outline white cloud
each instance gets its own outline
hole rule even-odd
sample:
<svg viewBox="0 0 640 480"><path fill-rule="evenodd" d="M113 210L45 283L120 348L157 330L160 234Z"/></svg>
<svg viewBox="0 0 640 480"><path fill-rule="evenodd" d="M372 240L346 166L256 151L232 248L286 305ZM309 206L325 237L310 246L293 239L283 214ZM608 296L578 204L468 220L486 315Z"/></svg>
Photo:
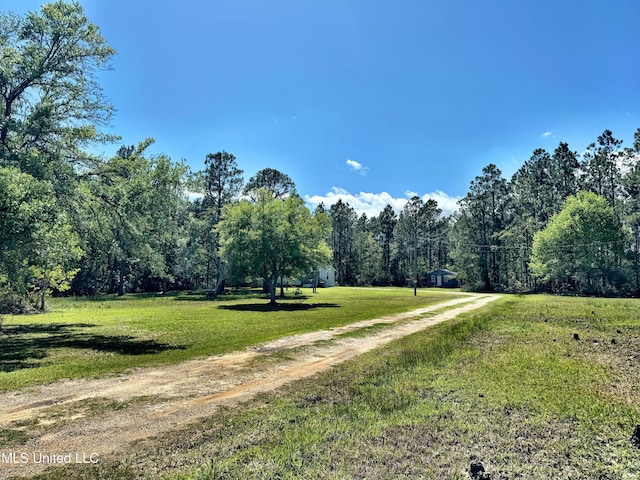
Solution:
<svg viewBox="0 0 640 480"><path fill-rule="evenodd" d="M361 192L356 194L352 194L341 188L333 187L331 192L329 192L324 195L305 196L306 201L314 208L322 202L327 209L334 204L340 199L354 208L358 215L366 214L368 218L378 216L388 203L398 215L410 197L415 196L414 192L405 192L406 197L395 198L386 192L377 193ZM420 197L425 201L430 198L436 200L444 215L449 215L458 210L457 201L461 198L457 197L451 197L438 189L436 192L425 194Z"/></svg>
<svg viewBox="0 0 640 480"><path fill-rule="evenodd" d="M612 155L614 158L617 166L619 170L622 175L627 175L640 160L640 154L634 153L628 154L623 151L618 152L613 152Z"/></svg>
<svg viewBox="0 0 640 480"><path fill-rule="evenodd" d="M450 215L459 210L459 206L458 203L461 199L461 197L452 197L440 190L436 190L435 192L426 194L421 197L423 201L430 199L434 200L438 203L438 207L442 210L443 215L446 216Z"/></svg>
<svg viewBox="0 0 640 480"><path fill-rule="evenodd" d="M360 163L354 160L350 159L349 158L346 162L346 163L352 170L353 171L357 172L362 175L366 175L369 169L365 167Z"/></svg>
<svg viewBox="0 0 640 480"><path fill-rule="evenodd" d="M204 194L199 192L193 192L185 189L184 194L189 201L191 201L200 200L204 198Z"/></svg>
<svg viewBox="0 0 640 480"><path fill-rule="evenodd" d="M347 160L346 161L347 165L351 166L354 170L359 170L363 167L362 166L359 162L349 159Z"/></svg>
<svg viewBox="0 0 640 480"><path fill-rule="evenodd" d="M553 132L551 131L545 131L541 136L541 138L548 138L553 137Z"/></svg>

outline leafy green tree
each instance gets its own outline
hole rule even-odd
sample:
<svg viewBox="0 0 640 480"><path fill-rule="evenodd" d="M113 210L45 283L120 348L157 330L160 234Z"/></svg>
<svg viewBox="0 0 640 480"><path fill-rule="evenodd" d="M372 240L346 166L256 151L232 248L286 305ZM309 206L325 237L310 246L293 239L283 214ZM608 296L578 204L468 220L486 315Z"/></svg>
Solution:
<svg viewBox="0 0 640 480"><path fill-rule="evenodd" d="M622 152L621 148L622 140L616 139L610 130L605 130L597 139L597 144L593 143L587 148L582 167L585 173L584 187L599 195L604 196L618 215L617 201L619 192L620 168L618 160Z"/></svg>
<svg viewBox="0 0 640 480"><path fill-rule="evenodd" d="M567 143L560 142L557 148L554 150L551 161L551 177L555 192L554 213L559 212L565 199L569 196L577 194L578 188L578 178L580 167L576 152L570 150Z"/></svg>
<svg viewBox="0 0 640 480"><path fill-rule="evenodd" d="M454 222L454 217L452 215L445 217L440 216L436 222L433 229L428 235L429 247L427 254L427 272L437 268L449 268L451 261L451 248L452 250L451 234L452 226Z"/></svg>
<svg viewBox="0 0 640 480"><path fill-rule="evenodd" d="M544 226L555 212L555 197L557 189L553 176L552 167L552 157L543 149L535 149L532 155L516 173L511 182L512 193L514 197L514 201L522 212L527 212L538 227Z"/></svg>
<svg viewBox="0 0 640 480"><path fill-rule="evenodd" d="M169 158L163 155L147 158L146 150L153 143L153 139L147 139L135 147L120 148L117 155L105 162L101 168L87 184L93 201L86 206L97 214L90 220L93 227L98 228L101 238L93 244L97 251L92 249L91 258L112 258L117 272L117 291L119 295L125 294L126 284L141 283L145 277L158 278L165 288L174 280L173 269L176 265L180 238L180 220L186 207L184 195L184 177L187 170L185 164L172 162ZM91 232L91 228L85 227L82 231ZM90 234L95 237L96 231Z"/></svg>
<svg viewBox="0 0 640 480"><path fill-rule="evenodd" d="M223 207L238 199L243 184L242 171L237 166L235 156L223 151L215 154L208 154L205 160L204 184L203 212L206 219L204 240L208 248L208 262L212 259L215 267L216 287L214 297L224 292L226 274L225 266L220 256L219 236L215 229L216 225L221 220Z"/></svg>
<svg viewBox="0 0 640 480"><path fill-rule="evenodd" d="M422 253L422 264L418 266L422 272L425 273L436 268L444 268L447 261L442 259L442 254L441 250L443 246L443 234L446 223L441 217L442 211L438 206L437 200L431 199L427 199L424 203L421 212L421 220L419 242L419 249Z"/></svg>
<svg viewBox="0 0 640 480"><path fill-rule="evenodd" d="M165 155L159 155L151 158L149 162L148 183L150 191L146 199L147 214L152 217L152 228L146 234L154 248L161 257L161 263L156 271L149 270L150 275L157 278L161 281L163 292L167 292L175 280L178 266L178 256L183 235L183 227L187 204L184 191L185 177L189 168L182 162L175 162Z"/></svg>
<svg viewBox="0 0 640 480"><path fill-rule="evenodd" d="M217 227L220 237L222 258L229 264L230 274L236 278L244 279L259 277L263 279L270 293L270 304L276 304L276 283L278 278L291 277L307 273L319 266L330 263L331 254L325 240L330 228L328 217L324 214L312 214L298 195L292 195L284 199L274 198L273 192L263 189L255 191L256 202L243 201L225 207L222 220Z"/></svg>
<svg viewBox="0 0 640 480"><path fill-rule="evenodd" d="M354 254L356 272L355 283L359 285L370 285L378 283L383 276L381 268L382 264L382 250L380 244L376 240L374 234L375 233L374 224L364 213L358 219L356 224Z"/></svg>
<svg viewBox="0 0 640 480"><path fill-rule="evenodd" d="M78 206L74 223L79 237L80 247L85 253L81 258L78 265L80 269L71 283L71 294L76 295L94 295L117 291L118 267L116 257L116 226L118 220L113 212L118 206L108 195L101 183L105 180L101 178L86 178L76 191L76 202Z"/></svg>
<svg viewBox="0 0 640 480"><path fill-rule="evenodd" d="M255 176L251 177L245 186L243 193L256 200L258 190L263 189L267 190L275 198L284 198L288 195L295 193L295 184L289 176L273 168L265 168L257 172Z"/></svg>
<svg viewBox="0 0 640 480"><path fill-rule="evenodd" d="M57 1L42 6L40 14L32 12L22 18L9 13L0 14L0 150L0 162L16 166L39 179L47 179L59 181L91 162L81 148L92 142L107 140L96 128L109 120L113 110L95 80L95 71L106 68L115 51L107 45L100 33L99 28L88 20L78 2Z"/></svg>
<svg viewBox="0 0 640 480"><path fill-rule="evenodd" d="M37 309L45 311L45 297L53 291L63 292L69 290L71 282L79 270L77 263L84 253L79 245L79 239L65 215L61 213L52 224L42 226L35 232L33 244L36 254L31 260L29 268L31 283L37 296Z"/></svg>
<svg viewBox="0 0 640 480"><path fill-rule="evenodd" d="M208 289L207 282L211 267L210 247L202 239L209 223L202 215L202 199L195 199L191 196L187 201L178 223L180 230L180 236L177 243L175 274L176 287L182 289ZM188 191L193 192L193 188Z"/></svg>
<svg viewBox="0 0 640 480"><path fill-rule="evenodd" d="M565 197L576 193L579 165L576 154L570 150L567 143L560 143L551 156L543 149L536 149L531 156L513 176L508 185L510 202L505 219L506 224L499 236L502 244L503 265L509 265L508 274L501 275L504 280L503 284L512 290L530 290L535 288L535 278L531 275L529 264L534 234L543 228L554 214L561 211Z"/></svg>
<svg viewBox="0 0 640 480"><path fill-rule="evenodd" d="M445 223L439 218L442 211L438 208L437 201L430 199L423 201L419 196L413 196L405 205L399 215L393 231L392 254L391 270L394 284L400 286L413 285L415 294L423 276L436 265L444 267L446 262L439 263L444 252L444 240L441 236Z"/></svg>
<svg viewBox="0 0 640 480"><path fill-rule="evenodd" d="M42 286L45 293L55 283L63 289L75 268L69 265L60 268L65 271L65 281L53 281L55 267L47 260L54 247L74 238L78 225L77 212L83 209L78 200L83 176L100 165L100 161L84 153L88 145L113 139L98 130L112 115L113 110L95 79L96 72L107 67L114 50L106 44L97 27L87 19L79 2L56 1L42 6L39 13L32 12L23 17L8 13L0 13L0 168L13 179L8 191L24 187L13 199L23 198L16 216L12 216L10 238L0 247L6 287L23 295L29 284ZM59 225L67 239L45 234L46 226ZM40 194L38 199L32 199L32 191Z"/></svg>
<svg viewBox="0 0 640 480"><path fill-rule="evenodd" d="M392 284L396 286L406 286L411 283L412 271L412 258L411 239L409 234L404 227L404 213L400 212L397 222L394 229L392 246L391 251L391 274Z"/></svg>
<svg viewBox="0 0 640 480"><path fill-rule="evenodd" d="M577 195L568 197L562 210L552 218L546 227L535 235L534 239L531 266L533 274L545 282L549 282L554 289L577 291L583 293L608 293L610 289L619 289L623 280L620 264L625 245L628 240L626 233L616 217L612 208L604 197L588 191L580 191Z"/></svg>
<svg viewBox="0 0 640 480"><path fill-rule="evenodd" d="M625 210L625 221L631 232L632 238L631 260L636 296L640 295L640 163L636 163L632 169L623 177L622 184L626 194L624 210Z"/></svg>
<svg viewBox="0 0 640 480"><path fill-rule="evenodd" d="M330 207L331 231L330 242L330 246L333 253L333 266L336 271L337 281L339 285L351 285L355 284L356 268L355 248L357 215L354 209L348 204L340 199Z"/></svg>
<svg viewBox="0 0 640 480"><path fill-rule="evenodd" d="M374 221L375 229L375 234L382 248L382 283L389 284L392 279L391 264L392 266L392 249L394 236L394 232L398 219L391 205L387 204L383 210Z"/></svg>
<svg viewBox="0 0 640 480"><path fill-rule="evenodd" d="M554 213L561 208L561 203L556 207L557 186L554 177L553 158L543 149L536 149L531 156L513 176L508 185L509 193L511 200L511 210L503 230L500 235L501 242L506 247L502 254L508 256L510 265L510 277L508 282L515 290L530 290L533 286L533 278L530 273L529 264L534 234L545 226Z"/></svg>
<svg viewBox="0 0 640 480"><path fill-rule="evenodd" d="M66 213L57 209L49 182L40 181L14 167L0 167L0 292L15 292L24 296L30 291L37 297L35 304L41 310L45 310L45 295L54 290L61 292L68 289L71 281L77 272L77 262L82 255L82 251L78 245L78 238Z"/></svg>
<svg viewBox="0 0 640 480"><path fill-rule="evenodd" d="M502 242L500 237L506 223L506 214L508 205L510 201L506 182L502 176L501 172L494 164L490 164L471 182L470 191L460 202L461 208L456 224L457 236L455 257L457 266L462 278L466 280L473 289L493 290L504 288L500 281L508 277L505 270L507 264L501 248Z"/></svg>
<svg viewBox="0 0 640 480"><path fill-rule="evenodd" d="M634 133L634 146L625 152L629 169L623 176L621 180L621 185L624 193L623 197L624 203L623 209L625 223L630 230L632 235L631 260L631 265L635 294L636 296L640 296L640 128Z"/></svg>
<svg viewBox="0 0 640 480"><path fill-rule="evenodd" d="M13 292L25 301L30 279L28 260L33 254L37 247L34 241L36 234L51 224L55 217L55 210L51 202L52 188L48 182L39 181L29 174L21 172L17 167L0 167L0 294L4 295Z"/></svg>
<svg viewBox="0 0 640 480"><path fill-rule="evenodd" d="M420 276L420 269L428 268L432 265L421 265L420 258L425 256L420 254L425 251L427 261L432 260L432 246L436 223L441 211L437 206L437 202L431 198L425 202L418 196L413 196L404 206L399 218L397 226L399 233L407 238L406 247L407 245L406 258L409 259L411 267L411 278L414 288L414 295L417 295L417 288Z"/></svg>
<svg viewBox="0 0 640 480"><path fill-rule="evenodd" d="M640 152L640 128L638 128L634 134L634 141L632 149L633 150L631 151L636 153Z"/></svg>
<svg viewBox="0 0 640 480"><path fill-rule="evenodd" d="M263 189L270 193L273 198L280 199L286 198L289 195L295 193L295 185L291 178L286 174L276 169L270 168L264 168L251 177L243 189L243 195L254 202L258 201L259 190ZM267 294L269 287L266 281L263 286L263 291Z"/></svg>

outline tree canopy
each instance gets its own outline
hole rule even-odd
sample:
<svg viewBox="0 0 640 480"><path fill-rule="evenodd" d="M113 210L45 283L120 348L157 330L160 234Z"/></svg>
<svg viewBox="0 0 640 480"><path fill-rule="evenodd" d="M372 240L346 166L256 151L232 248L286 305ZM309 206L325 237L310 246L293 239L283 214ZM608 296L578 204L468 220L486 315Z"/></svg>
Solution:
<svg viewBox="0 0 640 480"><path fill-rule="evenodd" d="M288 195L295 192L295 184L289 176L278 170L271 168L264 168L256 173L256 175L250 178L244 189L244 195L257 196L257 191L262 188L268 191L275 198L283 198Z"/></svg>
<svg viewBox="0 0 640 480"><path fill-rule="evenodd" d="M278 278L289 278L308 273L316 268L330 263L330 251L324 239L329 233L329 220L325 214L312 214L299 196L293 195L284 199L274 198L271 192L265 189L258 189L255 203L244 200L224 208L222 221L216 226L220 236L222 258L229 263L231 275L244 280L254 277L261 277L268 286L272 304L276 303L276 282Z"/></svg>
<svg viewBox="0 0 640 480"><path fill-rule="evenodd" d="M0 14L0 113L0 152L3 163L19 166L21 170L41 179L59 175L66 171L65 166L76 168L87 163L87 154L81 149L89 143L108 139L97 130L112 116L113 108L106 100L94 74L96 70L106 68L115 50L107 45L97 26L88 20L78 2L57 1L42 6L40 13L31 12L23 18L9 13Z"/></svg>
<svg viewBox="0 0 640 480"><path fill-rule="evenodd" d="M370 285L425 286L428 272L442 267L455 271L465 288L501 291L559 291L640 296L640 129L635 133L632 146L625 149L609 129L578 154L561 141L553 153L538 147L510 179L503 177L496 158L474 178L455 215L444 217L435 200L415 195L400 208L387 205L376 215L363 215L343 199L310 212L289 175L273 168L262 168L246 182L233 154L223 151L206 155L202 171L191 171L187 163L151 153L152 138L124 147L110 157L89 153L101 142L114 143L118 138L100 132L113 113L95 74L106 68L115 53L83 11L79 1L55 1L23 16L0 12L0 311L22 311L22 305L6 307L5 297L44 308L46 295L69 291L75 295L192 288L222 294L228 280L237 285L263 277L274 302L276 278L307 274L319 266L334 266L339 285Z"/></svg>
<svg viewBox="0 0 640 480"><path fill-rule="evenodd" d="M553 282L566 286L568 290L573 290L589 293L604 293L619 286L622 275L620 265L627 237L612 208L604 197L588 191L580 191L577 195L568 197L562 210L552 218L545 228L535 234L534 238L531 265L533 274L546 282Z"/></svg>
<svg viewBox="0 0 640 480"><path fill-rule="evenodd" d="M88 20L78 2L58 2L42 5L40 13L32 12L21 18L8 12L0 14L0 182L9 182L0 201L8 206L0 216L0 230L10 233L0 247L0 292L8 290L25 294L29 291L40 292L39 308L44 308L44 293L53 287L60 291L66 289L77 271L77 263L83 255L77 230L79 179L99 162L84 151L90 143L105 141L108 137L99 133L99 127L109 119L113 111L95 78L95 71L108 67L108 62L115 52L104 40L97 26Z"/></svg>

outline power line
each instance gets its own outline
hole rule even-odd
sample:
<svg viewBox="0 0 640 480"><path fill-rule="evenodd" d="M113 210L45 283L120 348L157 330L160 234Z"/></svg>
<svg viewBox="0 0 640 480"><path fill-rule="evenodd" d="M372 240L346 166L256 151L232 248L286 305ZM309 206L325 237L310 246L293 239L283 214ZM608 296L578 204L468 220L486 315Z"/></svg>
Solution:
<svg viewBox="0 0 640 480"><path fill-rule="evenodd" d="M461 246L481 249L496 250L523 250L532 249L533 244L507 245L502 245L482 244L458 242L446 240L442 243L447 243L454 246ZM558 245L549 245L550 249L568 249L580 247L595 247L609 245L613 245L625 243L628 243L628 240L614 240L612 241L601 241L585 243L564 244Z"/></svg>

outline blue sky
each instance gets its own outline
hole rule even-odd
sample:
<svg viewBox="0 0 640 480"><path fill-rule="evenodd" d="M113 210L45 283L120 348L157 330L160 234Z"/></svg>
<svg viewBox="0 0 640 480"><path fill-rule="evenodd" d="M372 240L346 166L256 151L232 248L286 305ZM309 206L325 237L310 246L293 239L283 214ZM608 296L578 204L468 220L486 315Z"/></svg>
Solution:
<svg viewBox="0 0 640 480"><path fill-rule="evenodd" d="M607 128L629 146L640 123L640 83L636 57L640 43L638 0L597 1L427 0L327 0L320 2L297 0L184 0L180 2L140 0L80 0L86 12L118 53L112 63L113 71L100 73L100 83L117 110L109 131L121 135L126 145L151 137L157 140L151 151L187 161L195 171L202 168L207 153L225 150L234 154L247 179L261 168L274 167L292 176L300 194L312 203L324 200L329 203L341 196L362 212L375 213L389 203L399 209L412 193L435 196L448 211L457 197L465 196L470 182L489 163L496 163L508 179L538 146L551 152L561 140L580 153ZM4 9L19 13L38 9L42 1L3 0Z"/></svg>

